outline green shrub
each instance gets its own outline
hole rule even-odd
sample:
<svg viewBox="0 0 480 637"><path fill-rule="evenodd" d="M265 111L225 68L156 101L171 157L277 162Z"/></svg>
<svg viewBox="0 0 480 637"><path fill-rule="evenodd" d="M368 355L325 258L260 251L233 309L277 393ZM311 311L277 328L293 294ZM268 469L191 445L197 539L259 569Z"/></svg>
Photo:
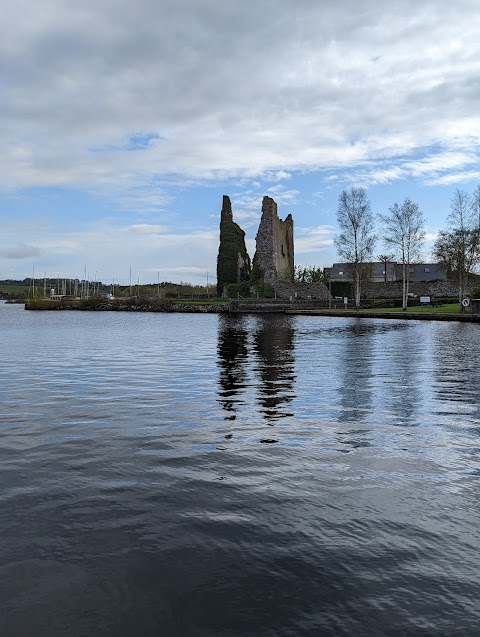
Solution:
<svg viewBox="0 0 480 637"><path fill-rule="evenodd" d="M273 287L269 284L263 282L256 285L256 295L257 293L259 298L275 298L275 291Z"/></svg>
<svg viewBox="0 0 480 637"><path fill-rule="evenodd" d="M243 298L247 298L251 297L250 283L249 281L245 281L240 283L235 283L227 285L227 293L229 298L235 299L239 296Z"/></svg>
<svg viewBox="0 0 480 637"><path fill-rule="evenodd" d="M256 254L255 254L250 275L250 281L253 285L254 284L262 280L263 278L263 272L259 266L256 258Z"/></svg>
<svg viewBox="0 0 480 637"><path fill-rule="evenodd" d="M333 281L327 285L331 291L332 297L344 297L353 298L353 287L352 283L344 281Z"/></svg>

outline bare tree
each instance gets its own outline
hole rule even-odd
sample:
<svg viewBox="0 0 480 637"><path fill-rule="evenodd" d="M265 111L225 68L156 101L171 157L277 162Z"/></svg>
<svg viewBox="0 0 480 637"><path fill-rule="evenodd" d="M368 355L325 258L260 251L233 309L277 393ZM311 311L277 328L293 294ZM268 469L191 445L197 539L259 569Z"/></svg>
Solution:
<svg viewBox="0 0 480 637"><path fill-rule="evenodd" d="M402 301L403 309L407 310L409 286L409 272L412 261L420 256L420 251L425 235L424 227L425 223L424 216L417 203L406 198L400 207L396 202L390 207L387 215L380 215L384 224L383 241L398 257L402 264Z"/></svg>
<svg viewBox="0 0 480 637"><path fill-rule="evenodd" d="M476 229L480 229L480 185L477 186L471 197L471 207L473 215L472 222Z"/></svg>
<svg viewBox="0 0 480 637"><path fill-rule="evenodd" d="M386 255L382 254L377 256L377 258L383 265L384 282L386 283L387 281L387 264L393 260L394 256L395 255Z"/></svg>
<svg viewBox="0 0 480 637"><path fill-rule="evenodd" d="M469 277L480 260L480 187L479 185L471 197L465 190L456 189L451 201L450 213L448 217L449 229L440 231L434 244L434 255L446 268L448 276L457 281L459 298L460 302L465 295Z"/></svg>
<svg viewBox="0 0 480 637"><path fill-rule="evenodd" d="M362 275L366 264L371 258L376 239L370 203L363 188L352 187L349 191L344 190L340 195L337 213L337 222L341 232L334 238L338 254L348 265L354 281L355 299L356 308L360 306Z"/></svg>

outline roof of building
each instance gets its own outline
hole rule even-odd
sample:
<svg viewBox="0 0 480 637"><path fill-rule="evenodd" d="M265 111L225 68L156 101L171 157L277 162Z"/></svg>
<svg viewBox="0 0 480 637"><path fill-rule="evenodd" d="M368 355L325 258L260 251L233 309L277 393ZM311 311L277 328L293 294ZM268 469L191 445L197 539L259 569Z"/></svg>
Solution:
<svg viewBox="0 0 480 637"><path fill-rule="evenodd" d="M438 263L412 263L409 267L410 281L423 281L446 280L446 275L444 267ZM343 280L348 281L352 279L350 271L351 265L347 263L334 263L330 269L330 279L339 281ZM385 264L382 262L370 262L365 264L370 269L370 277L373 279L381 279L385 274ZM391 278L394 273L396 280L402 280L403 276L401 263L391 261L386 263L387 276Z"/></svg>

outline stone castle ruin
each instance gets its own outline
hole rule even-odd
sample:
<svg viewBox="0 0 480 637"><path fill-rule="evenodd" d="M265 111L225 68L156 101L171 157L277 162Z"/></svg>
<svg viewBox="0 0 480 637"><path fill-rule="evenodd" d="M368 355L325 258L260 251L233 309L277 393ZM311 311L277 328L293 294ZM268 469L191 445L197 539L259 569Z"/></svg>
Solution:
<svg viewBox="0 0 480 637"><path fill-rule="evenodd" d="M258 267L261 272L264 282L274 287L277 281L294 282L294 223L290 213L283 222L277 215L277 205L272 198L264 196L262 206L262 217L256 237L256 252L254 258L254 268Z"/></svg>
<svg viewBox="0 0 480 637"><path fill-rule="evenodd" d="M233 217L231 203L229 197L224 195L223 199L220 222L220 242L217 263L217 293L221 296L224 292L225 287L232 283L239 283L249 281L251 270L251 262L245 246L245 232L233 221Z"/></svg>
<svg viewBox="0 0 480 637"><path fill-rule="evenodd" d="M222 296L230 284L242 284L252 292L259 289L272 291L280 297L329 299L329 292L323 283L310 284L294 282L294 223L291 213L283 220L278 217L276 201L266 195L263 199L261 220L256 237L256 249L252 268L245 244L245 232L234 222L230 198L224 194L220 222L220 242L217 263L217 293Z"/></svg>

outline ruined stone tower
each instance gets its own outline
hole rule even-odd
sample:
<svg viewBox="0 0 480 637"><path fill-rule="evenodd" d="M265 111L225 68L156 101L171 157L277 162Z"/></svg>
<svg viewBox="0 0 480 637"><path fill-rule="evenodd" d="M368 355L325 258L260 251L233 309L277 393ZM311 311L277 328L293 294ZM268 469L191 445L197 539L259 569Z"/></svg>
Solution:
<svg viewBox="0 0 480 637"><path fill-rule="evenodd" d="M220 225L223 222L233 222L233 216L231 202L229 196L223 195L221 214Z"/></svg>
<svg viewBox="0 0 480 637"><path fill-rule="evenodd" d="M254 259L254 267L259 273L264 282L275 287L278 282L293 282L294 274L294 258L293 219L290 213L283 222L277 215L277 205L272 198L264 196L262 206L262 215L260 225L256 237L256 253Z"/></svg>
<svg viewBox="0 0 480 637"><path fill-rule="evenodd" d="M233 221L233 217L231 203L229 197L224 195L222 205L220 223L220 242L217 260L217 294L222 295L225 286L234 283L238 283L249 280L251 267L250 260L245 244L245 232Z"/></svg>

